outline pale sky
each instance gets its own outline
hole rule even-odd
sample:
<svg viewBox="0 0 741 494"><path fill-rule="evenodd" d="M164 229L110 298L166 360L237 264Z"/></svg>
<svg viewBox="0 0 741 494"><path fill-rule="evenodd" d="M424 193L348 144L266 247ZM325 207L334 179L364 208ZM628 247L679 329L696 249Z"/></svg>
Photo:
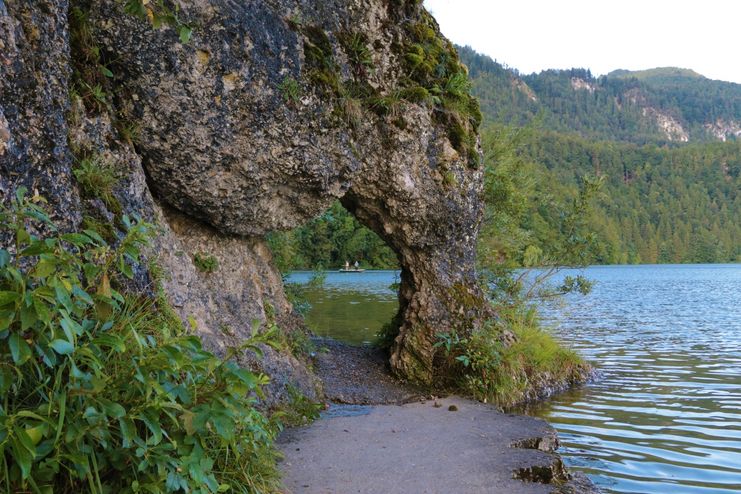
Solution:
<svg viewBox="0 0 741 494"><path fill-rule="evenodd" d="M526 74L550 68L568 69L574 67L589 68L594 75L602 75L619 68L633 70L670 66L692 69L710 78L741 83L741 0L425 0L424 4L434 15L446 36L457 44L466 45Z"/></svg>

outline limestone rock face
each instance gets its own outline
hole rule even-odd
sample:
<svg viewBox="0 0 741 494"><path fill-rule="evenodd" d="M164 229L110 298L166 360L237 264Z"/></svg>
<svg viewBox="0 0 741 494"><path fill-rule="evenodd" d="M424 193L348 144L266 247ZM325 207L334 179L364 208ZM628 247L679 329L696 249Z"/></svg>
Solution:
<svg viewBox="0 0 741 494"><path fill-rule="evenodd" d="M83 149L115 167L122 178L114 192L124 211L137 214L157 226L158 233L146 255L150 271L156 268L161 274L161 288L170 305L188 328L196 332L207 349L223 357L230 347L237 347L255 332L267 331L273 323L280 327L286 339L290 339L293 333L306 331L284 295L280 273L273 267L269 250L263 239L238 236L220 232L154 199L148 187L140 158L130 145L119 140L107 114L88 116L81 104L72 107L75 124L70 126L69 143L77 149ZM243 352L235 357L241 365L271 376L263 405L271 409L289 399L288 386L295 388L311 400L320 400L319 382L308 369L305 361L297 358L287 349L279 351L265 345L261 359L251 352ZM141 273L135 280L133 289L154 296L157 289L153 274ZM86 213L104 220L112 215L99 200L85 200L82 207ZM210 272L200 271L195 260L195 255L212 256L217 266Z"/></svg>
<svg viewBox="0 0 741 494"><path fill-rule="evenodd" d="M152 186L167 204L228 234L259 235L304 224L339 198L348 209L383 238L398 253L402 268L400 331L393 348L392 367L403 376L422 382L432 381L435 356L435 334L452 329L466 330L479 322L487 310L475 281L474 252L481 211L482 172L456 144L434 105L399 99L400 90L414 74L405 61L410 50L409 27L429 18L417 2L378 0L318 1L244 1L214 0L184 3L178 16L194 30L188 44L179 43L176 28L153 29L146 21L124 13L116 0L99 0L91 10L98 38L113 65L120 91L118 104L141 128L137 146ZM428 29L440 37L435 21Z"/></svg>
<svg viewBox="0 0 741 494"><path fill-rule="evenodd" d="M402 268L398 335L392 349L391 365L398 374L420 382L432 382L437 365L436 333L452 330L468 331L487 317L487 309L475 280L474 252L481 212L482 173L475 133L480 114L467 93L455 51L417 0L207 0L164 2L177 8L177 25L154 26L148 19L125 12L120 0L76 0L73 6L82 9L103 66L114 75L105 79L106 101L96 111L69 104L70 56L69 3L64 0L0 0L0 199L5 200L21 184L47 198L58 222L69 228L78 227L83 214L111 223L118 213L138 214L158 224L162 233L150 253L170 276L163 281L163 291L184 320L191 321L210 349L220 352L274 321L288 332L296 324L262 237L268 232L296 227L321 213L338 199L365 224L381 235L398 254ZM72 173L71 146L114 166L121 178L114 191L122 211L109 211L100 200L80 198ZM285 352L268 351L262 360L246 354L242 363L271 374L275 385L270 394L280 397L289 382L311 395L314 384L305 364ZM220 268L212 274L198 271L193 258L200 250L217 258ZM153 290L145 269L136 278L137 289ZM123 124L139 130L134 144L118 130ZM187 44L179 40L179 26L193 31ZM142 2L143 9L158 8L159 2Z"/></svg>
<svg viewBox="0 0 741 494"><path fill-rule="evenodd" d="M25 186L32 194L37 192L50 202L54 218L60 227L71 228L79 224L79 199L72 183L71 155L67 147L67 125L65 116L68 106L69 53L67 16L68 4L67 0L20 0L8 2L0 0L0 202L6 201L20 185Z"/></svg>

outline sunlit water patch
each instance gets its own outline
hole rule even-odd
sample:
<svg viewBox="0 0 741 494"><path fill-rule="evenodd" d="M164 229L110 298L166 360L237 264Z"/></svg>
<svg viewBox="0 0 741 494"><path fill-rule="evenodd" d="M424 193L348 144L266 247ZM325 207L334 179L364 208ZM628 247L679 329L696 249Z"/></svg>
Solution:
<svg viewBox="0 0 741 494"><path fill-rule="evenodd" d="M529 411L547 419L559 430L564 458L573 467L585 472L606 491L632 493L720 493L741 492L741 265L685 265L681 266L628 266L594 267L585 270L586 276L596 282L593 292L585 297L568 297L563 304L543 306L543 318L566 343L576 348L601 369L602 380L554 398ZM349 274L329 273L323 289L309 290L308 297L313 307L307 319L317 332L356 344L371 341L376 331L394 315L397 305L395 291L389 286L399 279L395 271ZM310 273L292 274L292 281L308 281Z"/></svg>
<svg viewBox="0 0 741 494"><path fill-rule="evenodd" d="M344 342L358 345L372 343L381 327L392 319L398 308L397 293L393 285L399 282L399 271L378 271L351 273L327 272L322 287L309 287L304 290L304 295L312 308L306 316L306 322L315 333L321 336L330 336ZM302 284L308 283L314 276L314 272L299 271L291 273L287 282Z"/></svg>
<svg viewBox="0 0 741 494"><path fill-rule="evenodd" d="M588 297L569 297L564 304L543 307L544 321L554 327L561 339L576 348L602 370L603 378L591 386L552 398L536 409L535 413L546 418L558 429L568 462L586 472L604 489L617 492L654 493L718 493L741 492L741 265L686 265L680 266L627 266L593 267L586 270L586 275L597 283Z"/></svg>

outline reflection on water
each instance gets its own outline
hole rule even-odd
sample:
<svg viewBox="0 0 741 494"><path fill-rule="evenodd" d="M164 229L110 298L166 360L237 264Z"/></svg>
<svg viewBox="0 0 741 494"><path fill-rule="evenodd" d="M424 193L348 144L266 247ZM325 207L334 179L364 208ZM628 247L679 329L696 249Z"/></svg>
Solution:
<svg viewBox="0 0 741 494"><path fill-rule="evenodd" d="M584 354L600 368L604 377L598 382L548 400L532 412L549 420L559 430L566 462L584 471L606 491L634 493L720 493L741 492L741 265L621 266L588 268L585 274L597 283L589 297L568 297L564 304L543 306L544 319L563 340ZM328 275L325 289L309 294L314 304L308 319L320 333L357 343L368 341L382 324L390 320L396 309L396 293L387 287L394 282L395 271ZM297 274L295 280L309 279L307 274Z"/></svg>
<svg viewBox="0 0 741 494"><path fill-rule="evenodd" d="M592 293L586 298L570 297L564 306L543 307L544 319L555 327L558 335L598 365L605 377L586 388L552 398L535 412L548 419L559 431L568 461L581 468L606 490L642 493L718 493L741 492L741 265L704 266L676 266L592 267L585 273L597 283Z"/></svg>
<svg viewBox="0 0 741 494"><path fill-rule="evenodd" d="M304 293L312 308L306 317L307 324L319 336L329 336L348 343L357 345L373 342L377 333L383 325L390 321L398 309L397 292L390 285L399 282L399 271L367 271L360 273L349 273L329 272L322 287L305 289ZM307 283L313 276L313 272L300 271L291 273L287 281L294 283Z"/></svg>

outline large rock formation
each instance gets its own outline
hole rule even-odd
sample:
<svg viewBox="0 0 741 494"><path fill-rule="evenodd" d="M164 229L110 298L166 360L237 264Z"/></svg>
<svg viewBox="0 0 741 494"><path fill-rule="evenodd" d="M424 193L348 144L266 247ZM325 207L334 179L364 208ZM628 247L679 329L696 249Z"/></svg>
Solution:
<svg viewBox="0 0 741 494"><path fill-rule="evenodd" d="M72 157L67 146L67 127L65 116L68 106L67 86L70 72L67 21L68 4L66 0L49 0L10 2L0 1L0 201L6 200L18 186L24 186L29 190L44 195L51 203L56 221L63 227L71 228L79 223L79 199L72 183L71 163Z"/></svg>
<svg viewBox="0 0 741 494"><path fill-rule="evenodd" d="M127 175L116 191L125 211L137 211L158 220L164 232L156 250L172 277L163 287L184 318L196 318L199 330L215 349L250 333L253 321L268 322L267 303L288 321L290 310L260 237L269 232L301 225L339 199L359 220L382 236L398 255L402 266L401 307L391 361L396 373L418 382L431 382L436 368L435 333L453 330L468 331L488 314L474 276L474 251L480 218L482 174L475 131L481 114L466 90L464 70L449 42L441 37L435 21L414 0L351 0L331 2L320 0L206 0L179 2L169 18L161 8L171 2L133 2L144 16L131 15L119 0L90 0L78 3L105 65L115 76L106 83L110 99L103 109L75 118L72 144L116 164ZM49 191L62 199L54 205L76 221L75 188L65 181L69 175L69 153L61 136L66 132L64 91L68 52L64 1L13 2L19 11L3 18L0 30L27 21L30 27L16 32L36 33L34 15L57 30L40 31L40 47L24 55L25 44L13 47L18 66L46 85L55 98L26 102L25 129L45 129L57 145L37 144L59 151L25 170L59 170L63 192ZM200 249L218 257L223 270L210 276L196 271L190 259ZM139 129L134 148L111 127L109 116ZM282 361L271 368L276 375L289 369L287 380L306 380L300 363ZM4 97L0 122L0 152L16 149L6 136L9 103ZM50 83L29 63L31 54L59 76ZM11 89L30 95L19 80L11 79ZM10 160L18 165L24 158L16 150ZM52 121L33 120L51 110ZM88 199L87 210L106 209Z"/></svg>

